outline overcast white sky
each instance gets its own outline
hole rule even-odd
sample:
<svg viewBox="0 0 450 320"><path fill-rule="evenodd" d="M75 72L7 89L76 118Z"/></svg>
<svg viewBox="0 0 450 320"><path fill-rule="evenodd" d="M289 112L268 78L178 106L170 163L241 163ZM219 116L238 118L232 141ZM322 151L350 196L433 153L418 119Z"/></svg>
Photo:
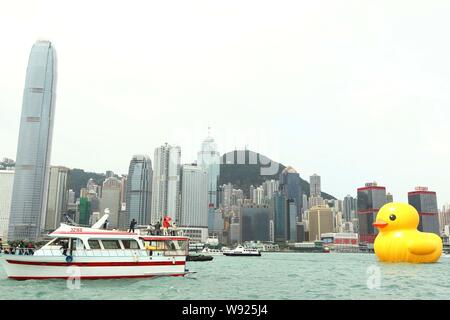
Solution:
<svg viewBox="0 0 450 320"><path fill-rule="evenodd" d="M439 206L450 201L450 110L450 1L334 1L245 1L241 0L213 1L75 1L20 1L0 0L0 32L1 46L0 71L0 156L15 159L25 74L30 48L37 39L50 39L58 53L58 75L56 109L51 163L90 171L126 173L131 155L138 153L153 155L154 148L166 142L181 145L183 161L192 162L210 125L221 152L246 146L284 164L294 166L305 180L313 173L321 174L323 190L341 198L348 194L355 195L357 187L374 180L387 187L397 201L407 201L406 193L418 185L425 185L438 192Z"/></svg>

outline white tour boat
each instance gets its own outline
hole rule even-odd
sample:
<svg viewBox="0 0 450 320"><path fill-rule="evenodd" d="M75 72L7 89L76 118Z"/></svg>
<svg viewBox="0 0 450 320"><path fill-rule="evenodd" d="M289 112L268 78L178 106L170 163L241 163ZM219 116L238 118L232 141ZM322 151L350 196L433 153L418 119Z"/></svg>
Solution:
<svg viewBox="0 0 450 320"><path fill-rule="evenodd" d="M261 256L261 254L259 250L258 249L246 248L244 246L240 245L235 248L236 249L225 251L224 250L223 255L230 256Z"/></svg>
<svg viewBox="0 0 450 320"><path fill-rule="evenodd" d="M200 253L204 255L214 256L223 255L224 252L220 249L208 248L204 248Z"/></svg>
<svg viewBox="0 0 450 320"><path fill-rule="evenodd" d="M74 226L63 224L48 236L54 238L41 248L33 251L26 249L17 249L15 254L3 254L1 260L9 278L18 280L37 279L100 279L123 278L139 278L161 276L183 276L190 273L185 269L189 238L180 236L150 236L122 231L99 229L105 219L101 218L99 222L89 228Z"/></svg>

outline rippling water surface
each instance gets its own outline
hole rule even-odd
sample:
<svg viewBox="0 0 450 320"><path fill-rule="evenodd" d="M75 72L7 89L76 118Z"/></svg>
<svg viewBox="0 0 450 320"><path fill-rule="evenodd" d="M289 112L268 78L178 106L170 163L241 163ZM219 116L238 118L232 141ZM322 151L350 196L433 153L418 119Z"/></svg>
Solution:
<svg viewBox="0 0 450 320"><path fill-rule="evenodd" d="M0 290L2 299L450 299L450 258L444 256L436 264L388 264L378 262L376 256L371 254L271 253L263 253L262 257L236 257L216 256L212 262L188 262L188 270L198 272L187 277L167 277L151 279L82 280L80 289L69 289L65 280L25 281L8 280L2 267L0 271Z"/></svg>

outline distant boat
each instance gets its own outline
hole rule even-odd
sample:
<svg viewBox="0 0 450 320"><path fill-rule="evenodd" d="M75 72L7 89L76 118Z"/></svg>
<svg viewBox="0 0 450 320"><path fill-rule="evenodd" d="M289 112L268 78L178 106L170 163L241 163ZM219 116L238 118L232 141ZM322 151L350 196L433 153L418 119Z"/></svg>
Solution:
<svg viewBox="0 0 450 320"><path fill-rule="evenodd" d="M235 248L235 249L227 251L224 251L223 254L227 256L261 256L261 255L260 251L256 249L246 248L241 245L240 245Z"/></svg>
<svg viewBox="0 0 450 320"><path fill-rule="evenodd" d="M218 255L222 256L224 253L224 251L220 249L207 248L207 247L201 251L201 255L202 254L210 256L218 256Z"/></svg>
<svg viewBox="0 0 450 320"><path fill-rule="evenodd" d="M186 259L186 261L209 261L213 260L213 257L209 255L195 254L189 254Z"/></svg>

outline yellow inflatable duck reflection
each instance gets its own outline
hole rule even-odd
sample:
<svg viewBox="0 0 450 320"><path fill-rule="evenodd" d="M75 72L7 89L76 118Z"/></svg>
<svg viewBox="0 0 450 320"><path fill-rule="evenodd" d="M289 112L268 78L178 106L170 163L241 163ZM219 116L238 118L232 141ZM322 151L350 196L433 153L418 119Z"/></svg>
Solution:
<svg viewBox="0 0 450 320"><path fill-rule="evenodd" d="M435 262L439 259L442 253L442 241L440 237L433 233L418 232L417 228L419 224L419 215L416 209L411 205L404 203L388 203L381 208L377 215L376 222L372 223L379 231L374 243L374 247L375 253L381 261L390 262L430 263Z"/></svg>

